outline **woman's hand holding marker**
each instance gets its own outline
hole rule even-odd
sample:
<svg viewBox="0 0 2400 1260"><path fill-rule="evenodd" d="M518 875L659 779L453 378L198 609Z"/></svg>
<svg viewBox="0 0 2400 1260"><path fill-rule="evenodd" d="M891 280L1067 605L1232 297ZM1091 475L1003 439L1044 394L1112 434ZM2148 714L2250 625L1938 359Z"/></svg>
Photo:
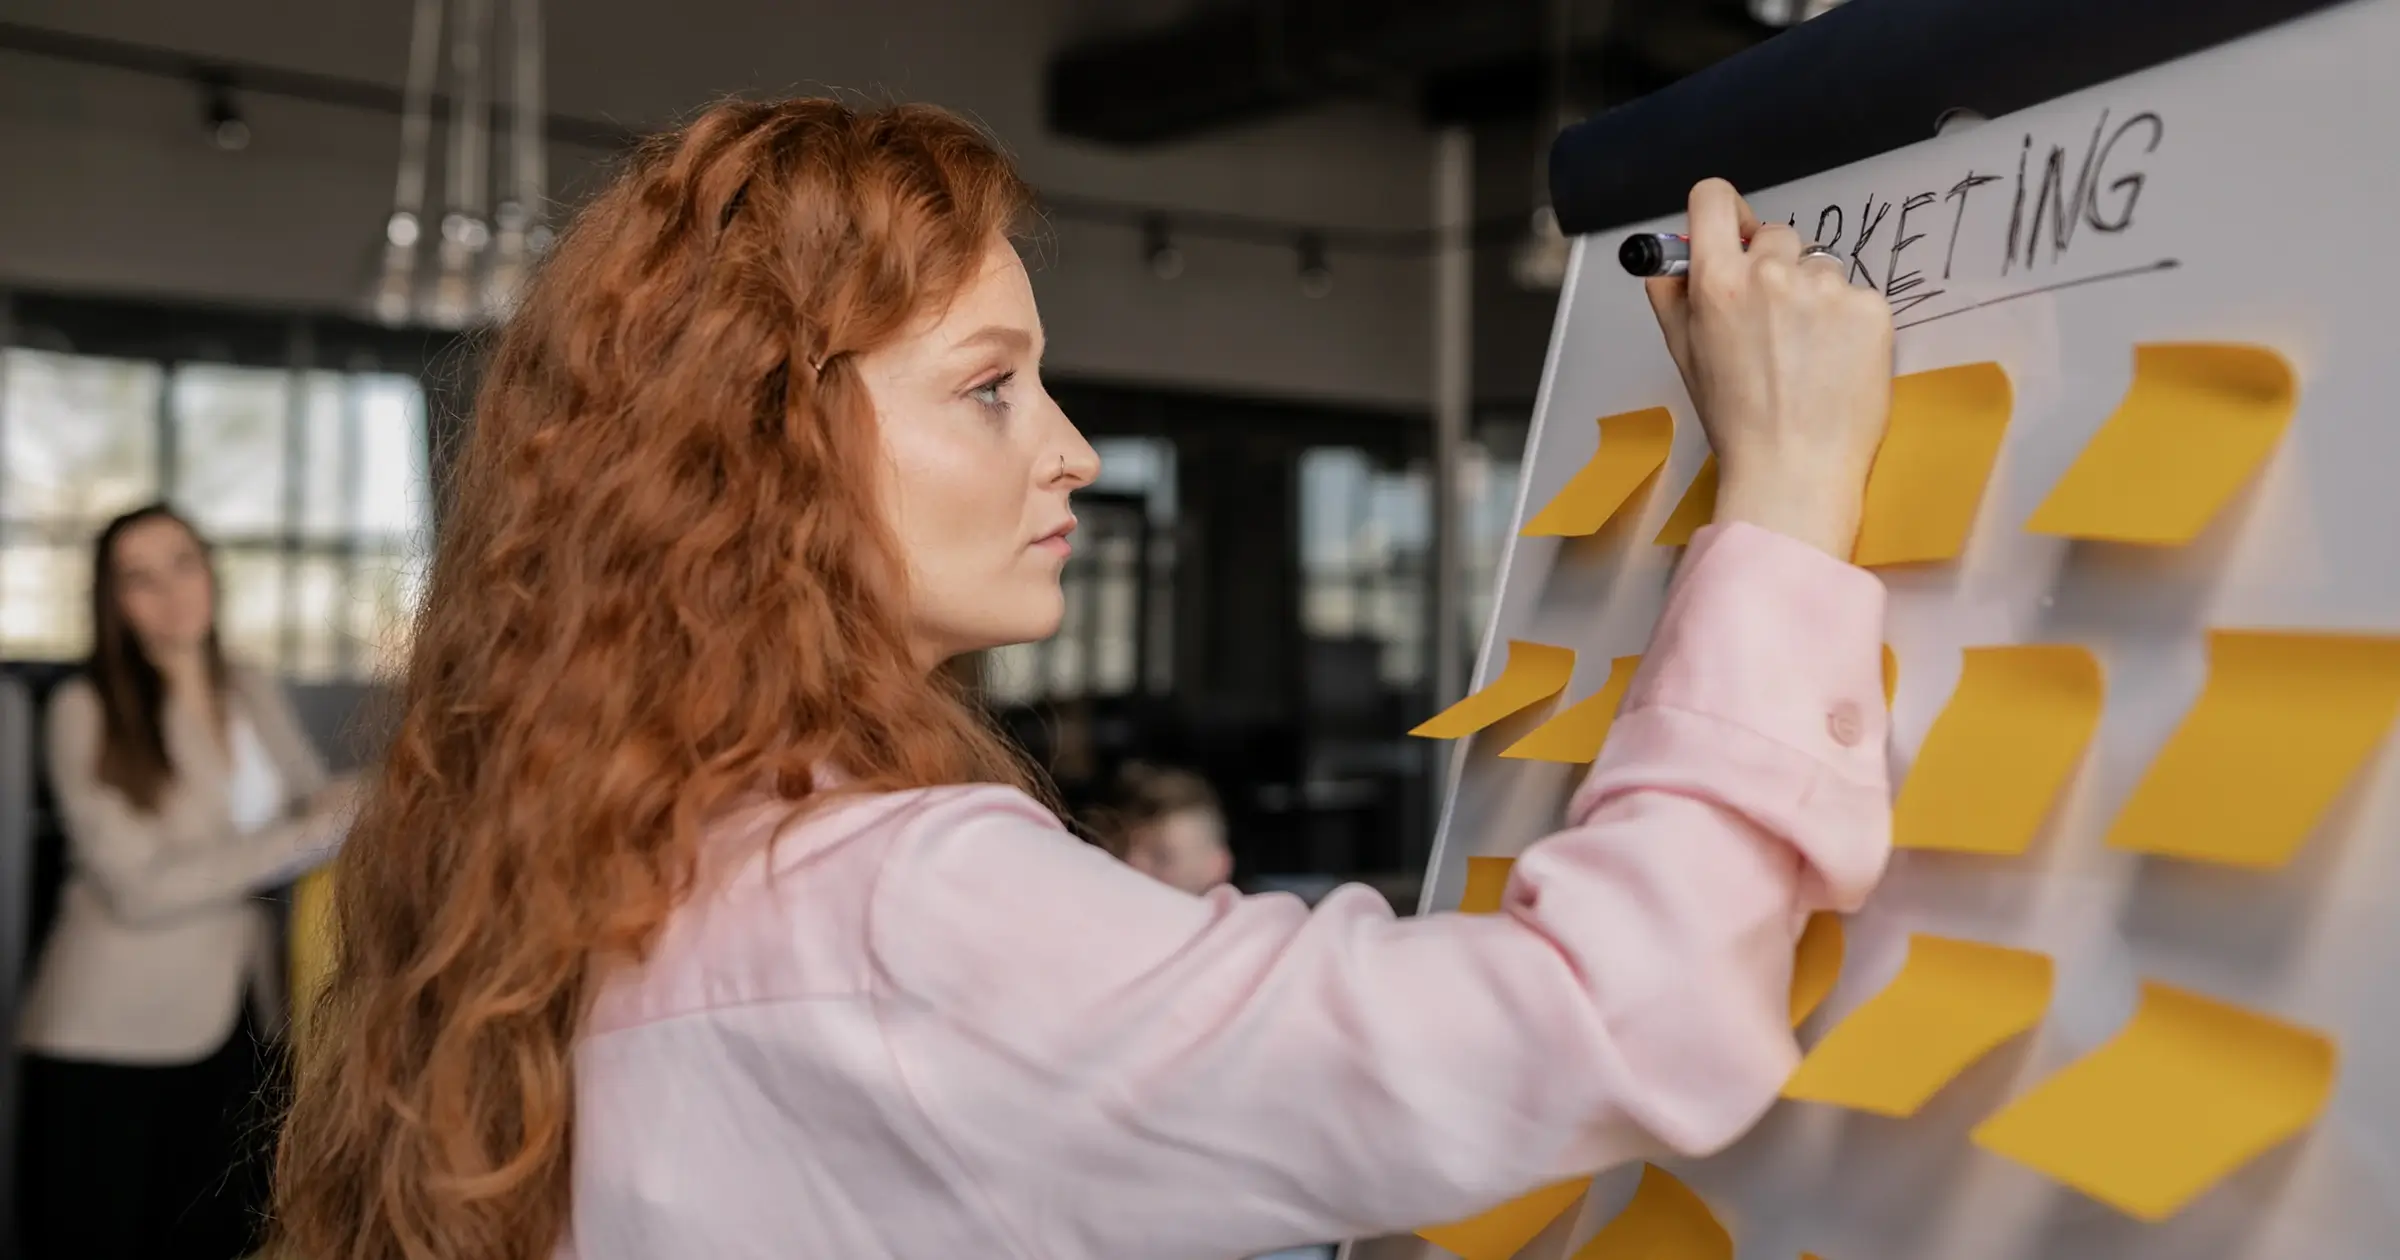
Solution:
<svg viewBox="0 0 2400 1260"><path fill-rule="evenodd" d="M1763 224L1727 182L1712 179L1695 186L1689 200L1689 265L1685 274L1646 279L1647 293L1720 467L1717 522L1743 521L1781 532L1846 559L1855 537L1865 481L1888 418L1892 368L1892 321L1888 304L1875 290L1850 286L1843 259L1816 247L1804 252L1796 232L1782 224Z"/></svg>

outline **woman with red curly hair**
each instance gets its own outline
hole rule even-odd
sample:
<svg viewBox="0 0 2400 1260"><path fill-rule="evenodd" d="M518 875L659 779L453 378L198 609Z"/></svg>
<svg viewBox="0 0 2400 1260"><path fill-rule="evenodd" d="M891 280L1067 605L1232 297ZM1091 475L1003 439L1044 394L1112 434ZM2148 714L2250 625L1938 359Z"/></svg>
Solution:
<svg viewBox="0 0 2400 1260"><path fill-rule="evenodd" d="M796 102L726 105L646 147L565 234L489 362L404 688L404 718L335 872L340 943L279 1155L279 1253L301 1260L699 1260L730 1256L1205 1260L1446 1220L1651 1149L1715 1150L1758 1118L1797 1059L1785 1000L1794 935L1810 910L1855 906L1886 856L1878 583L1844 562L1889 395L1889 313L1714 180L1693 192L1691 280L1655 281L1651 296L1723 471L1716 525L1694 540L1622 717L1557 833L1524 852L1498 915L1396 918L1373 892L1349 888L1310 911L1290 896L1187 895L1125 867L1062 828L1040 784L945 680L945 659L1055 630L1075 491L1095 475L1096 456L1041 387L1043 330L1011 239L1029 194L988 139L940 110Z"/></svg>

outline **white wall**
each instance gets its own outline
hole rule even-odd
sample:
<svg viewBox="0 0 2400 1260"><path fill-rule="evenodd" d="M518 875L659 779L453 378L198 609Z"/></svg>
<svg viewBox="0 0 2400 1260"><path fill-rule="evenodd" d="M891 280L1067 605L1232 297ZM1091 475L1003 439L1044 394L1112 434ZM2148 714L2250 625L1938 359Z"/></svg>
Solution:
<svg viewBox="0 0 2400 1260"><path fill-rule="evenodd" d="M1167 150L1118 151L1056 139L1039 122L1042 62L1079 22L1063 0L882 0L872 5L806 0L571 0L550 5L551 108L640 127L666 123L725 93L840 89L940 103L979 118L1014 149L1027 176L1047 192L1369 229L1418 227L1428 218L1430 145L1404 111L1352 105ZM253 303L353 309L367 283L390 198L398 125L388 115L258 97L241 100L255 137L248 151L222 154L204 142L196 94L182 84L0 52L0 281L74 290L168 294ZM1421 407L1429 389L1429 270L1420 259L1334 254L1335 291L1316 301L1298 293L1293 253L1283 247L1192 243L1186 275L1169 284L1150 278L1130 229L1059 221L1037 277L1058 371L1266 394ZM14 22L343 77L397 83L404 70L407 0L9 0ZM554 181L569 199L589 186L604 155L554 146Z"/></svg>

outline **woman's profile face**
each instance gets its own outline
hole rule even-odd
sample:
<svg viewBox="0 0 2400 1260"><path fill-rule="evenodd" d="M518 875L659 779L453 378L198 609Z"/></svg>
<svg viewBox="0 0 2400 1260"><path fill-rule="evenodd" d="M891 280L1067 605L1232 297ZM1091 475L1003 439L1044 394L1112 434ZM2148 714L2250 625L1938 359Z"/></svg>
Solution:
<svg viewBox="0 0 2400 1260"><path fill-rule="evenodd" d="M892 344L860 357L858 366L877 413L885 457L883 501L908 567L911 633L929 665L964 652L1044 638L1056 631L1064 609L1059 578L1071 547L1069 494L1097 475L1098 456L1043 388L1039 374L1044 338L1026 270L1008 241L994 240L977 275L939 315L929 317Z"/></svg>
<svg viewBox="0 0 2400 1260"><path fill-rule="evenodd" d="M114 598L126 624L154 661L165 655L180 654L202 645L213 624L215 593L208 562L198 542L183 524L167 516L155 516L129 525L115 539L109 567Z"/></svg>

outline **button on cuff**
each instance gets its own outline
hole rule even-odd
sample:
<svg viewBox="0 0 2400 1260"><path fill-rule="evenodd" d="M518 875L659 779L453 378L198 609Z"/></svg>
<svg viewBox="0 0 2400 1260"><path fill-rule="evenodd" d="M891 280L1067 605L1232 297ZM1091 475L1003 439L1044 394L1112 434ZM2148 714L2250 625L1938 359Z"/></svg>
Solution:
<svg viewBox="0 0 2400 1260"><path fill-rule="evenodd" d="M1864 736L1865 722L1856 705L1847 701L1836 704L1827 713L1827 731L1833 742L1845 748L1856 747Z"/></svg>

